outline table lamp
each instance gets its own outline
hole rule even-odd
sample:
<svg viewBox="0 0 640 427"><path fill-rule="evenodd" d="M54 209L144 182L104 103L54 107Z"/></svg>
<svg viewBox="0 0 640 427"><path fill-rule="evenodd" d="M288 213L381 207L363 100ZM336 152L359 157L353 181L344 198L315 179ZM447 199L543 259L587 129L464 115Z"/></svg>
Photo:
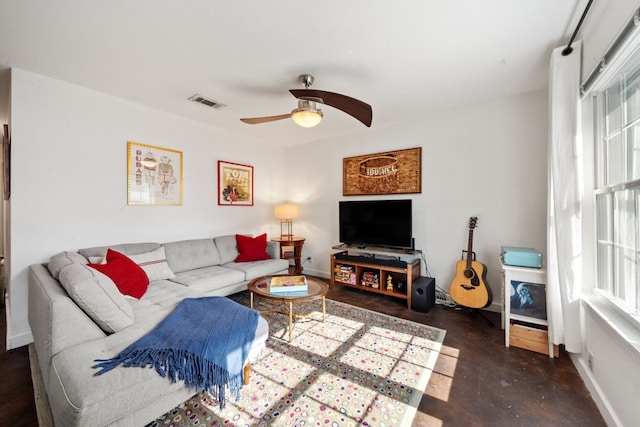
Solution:
<svg viewBox="0 0 640 427"><path fill-rule="evenodd" d="M289 239L289 240L293 238L292 228L292 224L293 220L297 218L299 213L299 209L298 205L292 204L279 204L275 206L274 213L275 219L280 219L281 225L281 238L285 238ZM283 225L286 224L286 235L283 231Z"/></svg>

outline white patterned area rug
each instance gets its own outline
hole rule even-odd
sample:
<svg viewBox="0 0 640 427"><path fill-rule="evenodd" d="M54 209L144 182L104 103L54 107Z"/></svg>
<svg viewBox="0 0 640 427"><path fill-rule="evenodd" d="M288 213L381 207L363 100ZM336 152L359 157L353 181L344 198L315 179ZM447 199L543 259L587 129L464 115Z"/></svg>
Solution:
<svg viewBox="0 0 640 427"><path fill-rule="evenodd" d="M281 304L256 298L256 308L263 311L263 315L269 323L270 333L266 350L258 361L252 365L250 384L244 386L238 401L229 395L225 408L221 410L206 392L199 394L153 422L149 426L392 426L410 426L438 356L446 332L440 329L389 316L331 300L326 301L326 321L322 322L321 301L294 304L295 313L312 315L318 319L301 319L295 323L292 340L288 340L288 316L265 311L284 308ZM233 298L247 304L247 292Z"/></svg>

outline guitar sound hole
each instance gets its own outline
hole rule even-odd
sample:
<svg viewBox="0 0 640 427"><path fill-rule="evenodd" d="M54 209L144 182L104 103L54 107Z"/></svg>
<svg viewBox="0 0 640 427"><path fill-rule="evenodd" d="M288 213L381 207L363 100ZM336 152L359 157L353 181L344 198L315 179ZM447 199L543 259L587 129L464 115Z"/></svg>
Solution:
<svg viewBox="0 0 640 427"><path fill-rule="evenodd" d="M475 275L475 273L473 269L466 269L464 272L464 276L468 279L472 279Z"/></svg>

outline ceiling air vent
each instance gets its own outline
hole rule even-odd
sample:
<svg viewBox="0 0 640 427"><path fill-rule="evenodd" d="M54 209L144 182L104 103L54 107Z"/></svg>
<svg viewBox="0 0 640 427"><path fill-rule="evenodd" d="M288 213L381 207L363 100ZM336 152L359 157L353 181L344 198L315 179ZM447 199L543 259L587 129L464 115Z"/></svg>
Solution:
<svg viewBox="0 0 640 427"><path fill-rule="evenodd" d="M212 108L218 109L228 106L226 105L206 98L200 95L196 94L195 94L187 99L194 102L199 103Z"/></svg>

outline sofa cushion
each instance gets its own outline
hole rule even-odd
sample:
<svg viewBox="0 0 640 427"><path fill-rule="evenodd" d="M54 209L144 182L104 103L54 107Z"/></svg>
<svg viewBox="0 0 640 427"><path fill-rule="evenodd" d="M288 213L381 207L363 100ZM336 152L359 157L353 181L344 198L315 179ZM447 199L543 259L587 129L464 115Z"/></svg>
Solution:
<svg viewBox="0 0 640 427"><path fill-rule="evenodd" d="M74 263L86 264L88 260L78 253L74 252L65 251L51 257L49 262L47 265L48 270L55 279L59 279L59 274L62 268Z"/></svg>
<svg viewBox="0 0 640 427"><path fill-rule="evenodd" d="M106 246L86 248L78 250L78 253L87 258L94 257L105 257L108 249L112 249L125 255L134 255L152 251L162 246L158 243L130 243L126 244L121 244Z"/></svg>
<svg viewBox="0 0 640 427"><path fill-rule="evenodd" d="M272 258L275 259L279 259L281 256L281 252L280 243L278 242L271 241L267 241L266 249L266 253Z"/></svg>
<svg viewBox="0 0 640 427"><path fill-rule="evenodd" d="M185 286L170 280L158 280L150 283L146 293L141 299L129 299L128 301L133 310L136 323L144 324L150 322L154 324L158 322L168 315L181 300L185 298L196 298L202 296L202 293L193 290Z"/></svg>
<svg viewBox="0 0 640 427"><path fill-rule="evenodd" d="M153 251L135 255L129 255L130 260L131 259L142 268L147 275L150 281L175 278L175 275L168 265L165 253L165 247L160 247Z"/></svg>
<svg viewBox="0 0 640 427"><path fill-rule="evenodd" d="M208 267L177 273L175 278L170 280L186 286L193 290L205 293L237 283L241 283L245 281L245 273L237 269L230 269L220 266L212 266Z"/></svg>
<svg viewBox="0 0 640 427"><path fill-rule="evenodd" d="M88 264L89 267L101 272L111 278L122 295L129 295L139 299L143 296L147 289L149 280L145 272L132 260L125 255L108 248L106 258L107 264Z"/></svg>
<svg viewBox="0 0 640 427"><path fill-rule="evenodd" d="M247 262L265 260L270 259L270 256L266 252L266 232L254 238L249 236L241 235L236 235L237 249L239 253L234 262Z"/></svg>
<svg viewBox="0 0 640 427"><path fill-rule="evenodd" d="M75 263L66 266L60 270L59 277L60 282L74 302L106 333L113 333L133 324L134 320L133 310L125 298L119 291L113 281L103 274L83 264Z"/></svg>
<svg viewBox="0 0 640 427"><path fill-rule="evenodd" d="M224 264L232 262L236 259L239 254L237 247L236 235L226 235L224 236L220 236L213 239L220 255L220 264Z"/></svg>
<svg viewBox="0 0 640 427"><path fill-rule="evenodd" d="M240 263L233 262L222 265L227 268L242 271L244 274L245 280L249 281L255 278L267 275L280 274L288 274L289 265L288 260L280 259L268 259L270 260L265 260L247 263L244 262Z"/></svg>
<svg viewBox="0 0 640 427"><path fill-rule="evenodd" d="M220 256L216 247L212 239L194 239L190 240L178 241L163 244L165 251L168 264L175 275L181 272L220 264Z"/></svg>

